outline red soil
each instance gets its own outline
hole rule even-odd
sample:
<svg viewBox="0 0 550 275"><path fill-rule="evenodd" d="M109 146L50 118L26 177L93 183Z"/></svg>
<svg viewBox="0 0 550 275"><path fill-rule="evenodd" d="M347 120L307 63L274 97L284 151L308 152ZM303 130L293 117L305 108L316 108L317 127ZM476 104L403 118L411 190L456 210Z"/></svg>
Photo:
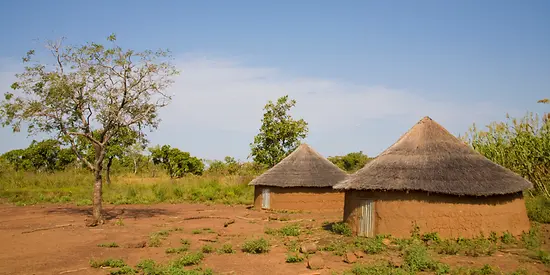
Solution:
<svg viewBox="0 0 550 275"><path fill-rule="evenodd" d="M106 224L95 228L85 227L85 220L90 213L89 208L66 205L29 206L23 207L0 205L0 274L108 274L107 270L90 268L89 259L121 258L132 267L143 259L151 258L163 264L178 256L164 253L167 247L180 247L180 239L185 238L191 240L191 250L196 250L205 244L210 244L216 248L229 241L237 251L235 254L207 254L200 266L211 268L218 274L315 274L303 263L289 264L285 262L287 249L284 245L285 239L297 239L297 237L276 237L265 235L263 230L267 227L280 227L290 222L269 219L269 217L284 217L294 221L299 220L303 227L310 227L313 234L302 234L299 238L300 242L305 240L325 242L335 236L321 229L323 221L341 221L341 213L303 213L289 214L250 210L243 206L185 204L139 205L107 206L108 220ZM465 260L460 265L481 265L489 263L511 271L520 266L524 266L537 273L544 274L549 271L542 264L526 261L525 257L512 254L499 252L496 256L473 258L450 258L444 260L452 264ZM261 236L270 239L273 245L271 251L264 255L252 255L241 252L240 247L245 240ZM152 232L171 229L176 227L183 228L183 231L172 231L160 247L126 248L126 246L148 240ZM340 272L352 266L342 261L342 257L332 255L328 252L320 252L326 263L325 269L318 271L318 274L330 274L334 271ZM212 228L216 233L192 234L193 229ZM97 247L99 243L115 242L121 246L117 248ZM58 225L71 225L69 226L25 233L28 231ZM385 256L377 255L359 260L366 262ZM224 222L234 218L236 222L224 228ZM215 239L219 240L214 244L199 239ZM206 216L210 218L184 220L185 218ZM123 225L116 225L121 218Z"/></svg>

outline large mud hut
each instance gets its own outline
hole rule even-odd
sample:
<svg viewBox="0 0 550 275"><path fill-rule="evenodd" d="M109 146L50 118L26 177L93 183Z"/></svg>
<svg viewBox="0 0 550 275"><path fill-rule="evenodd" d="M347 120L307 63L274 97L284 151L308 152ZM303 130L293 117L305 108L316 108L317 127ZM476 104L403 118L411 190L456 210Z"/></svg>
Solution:
<svg viewBox="0 0 550 275"><path fill-rule="evenodd" d="M371 236L378 234L390 234L397 237L408 237L415 223L422 233L437 232L443 237L473 237L482 233L486 236L491 232L509 232L516 235L529 230L530 226L525 207L522 191L532 187L532 184L520 176L484 157L430 118L424 117L395 143L354 174L334 186L335 189L345 191L344 221L348 223L356 235Z"/></svg>
<svg viewBox="0 0 550 275"><path fill-rule="evenodd" d="M344 193L332 188L336 183L344 179L349 175L345 172L322 156L312 148L306 144L301 144L298 148L270 169L250 182L249 185L254 185L254 206L259 209L300 210L342 211L344 203Z"/></svg>

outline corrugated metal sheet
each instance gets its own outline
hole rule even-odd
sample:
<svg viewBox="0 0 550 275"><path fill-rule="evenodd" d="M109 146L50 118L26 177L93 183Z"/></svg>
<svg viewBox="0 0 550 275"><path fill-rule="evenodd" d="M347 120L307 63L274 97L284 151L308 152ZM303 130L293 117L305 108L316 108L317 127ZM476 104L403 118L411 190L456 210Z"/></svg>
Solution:
<svg viewBox="0 0 550 275"><path fill-rule="evenodd" d="M270 190L267 188L263 188L262 191L262 208L267 209L271 208L270 207Z"/></svg>
<svg viewBox="0 0 550 275"><path fill-rule="evenodd" d="M374 235L374 200L363 200L361 202L359 222L359 229L358 236L373 237Z"/></svg>

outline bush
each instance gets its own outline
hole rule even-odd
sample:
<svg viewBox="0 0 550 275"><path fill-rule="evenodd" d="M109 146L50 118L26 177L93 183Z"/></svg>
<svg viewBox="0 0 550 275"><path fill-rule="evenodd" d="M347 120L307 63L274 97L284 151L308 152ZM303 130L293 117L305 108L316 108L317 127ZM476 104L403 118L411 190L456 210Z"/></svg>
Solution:
<svg viewBox="0 0 550 275"><path fill-rule="evenodd" d="M530 220L541 223L550 223L550 199L547 198L541 195L537 196L525 196L525 199L528 216Z"/></svg>
<svg viewBox="0 0 550 275"><path fill-rule="evenodd" d="M346 223L344 222L340 222L336 223L333 223L330 228L330 231L336 234L338 234L346 236L352 236L352 230L350 226Z"/></svg>
<svg viewBox="0 0 550 275"><path fill-rule="evenodd" d="M180 267L187 266L196 265L200 263L204 257L204 255L200 252L191 252L193 253L188 253L185 255L177 259L173 264L174 267Z"/></svg>
<svg viewBox="0 0 550 275"><path fill-rule="evenodd" d="M286 263L295 263L302 262L304 259L301 255L297 254L288 254L286 259Z"/></svg>
<svg viewBox="0 0 550 275"><path fill-rule="evenodd" d="M94 268L108 267L115 268L120 268L126 266L126 265L122 259L114 259L108 258L110 259L102 260L103 261L91 260L90 262L90 266Z"/></svg>
<svg viewBox="0 0 550 275"><path fill-rule="evenodd" d="M201 251L204 253L210 253L214 252L214 248L212 246L208 245L204 245L203 247L202 245Z"/></svg>
<svg viewBox="0 0 550 275"><path fill-rule="evenodd" d="M269 252L270 249L270 245L268 241L263 238L258 238L260 239L256 239L245 242L242 247L242 251L247 253L254 254L258 254L265 253Z"/></svg>
<svg viewBox="0 0 550 275"><path fill-rule="evenodd" d="M227 243L226 242L218 251L218 253L223 254L230 254L235 253L235 250L233 249L231 244Z"/></svg>
<svg viewBox="0 0 550 275"><path fill-rule="evenodd" d="M367 265L359 264L355 264L352 269L343 273L345 275L408 275L409 273L402 269L393 267L390 263L384 263L383 264Z"/></svg>
<svg viewBox="0 0 550 275"><path fill-rule="evenodd" d="M382 236L377 236L373 238L355 237L354 242L355 247L359 248L368 254L377 254L382 252L386 249L386 245L384 245Z"/></svg>

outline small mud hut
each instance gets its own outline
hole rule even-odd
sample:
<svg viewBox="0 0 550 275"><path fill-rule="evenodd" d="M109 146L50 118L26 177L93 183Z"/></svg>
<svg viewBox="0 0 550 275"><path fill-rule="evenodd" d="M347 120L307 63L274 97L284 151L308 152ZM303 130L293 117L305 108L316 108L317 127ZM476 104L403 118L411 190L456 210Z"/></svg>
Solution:
<svg viewBox="0 0 550 275"><path fill-rule="evenodd" d="M298 148L273 167L253 180L248 184L254 186L255 190L254 206L259 209L298 210L319 210L342 211L344 203L344 193L333 189L333 185L347 177L347 173L342 170L332 163L306 144L301 144Z"/></svg>
<svg viewBox="0 0 550 275"><path fill-rule="evenodd" d="M486 236L491 232L509 232L516 235L529 230L530 226L525 207L522 191L532 187L532 184L520 176L484 157L430 118L424 117L395 143L353 175L335 185L335 189L345 191L344 221L348 223L356 235L371 236L378 234L390 234L397 237L410 236L411 230L416 223L422 233L437 232L443 237L473 237L482 233Z"/></svg>

